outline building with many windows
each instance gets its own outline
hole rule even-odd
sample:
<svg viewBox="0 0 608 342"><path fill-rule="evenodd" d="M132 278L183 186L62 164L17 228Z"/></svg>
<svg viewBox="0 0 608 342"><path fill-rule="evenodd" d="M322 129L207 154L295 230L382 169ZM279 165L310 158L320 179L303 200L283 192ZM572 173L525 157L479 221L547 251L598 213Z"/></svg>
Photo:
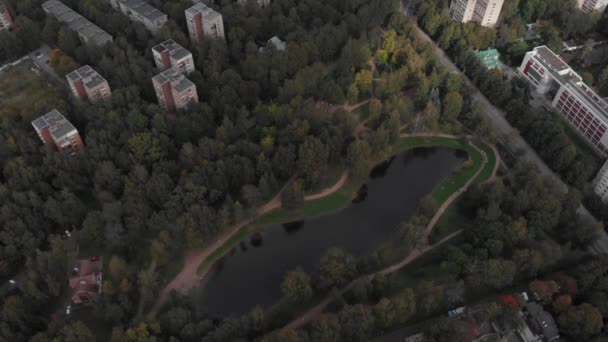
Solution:
<svg viewBox="0 0 608 342"><path fill-rule="evenodd" d="M156 66L162 71L166 70L170 68L174 68L182 74L188 74L194 71L195 69L193 58L191 53L173 40L167 40L158 45L153 47L152 50Z"/></svg>
<svg viewBox="0 0 608 342"><path fill-rule="evenodd" d="M594 90L583 82L582 77L573 70L558 56L546 46L539 46L526 54L518 72L532 84L537 93L550 96L553 107L577 133L581 136L602 156L608 156L608 103L601 98Z"/></svg>
<svg viewBox="0 0 608 342"><path fill-rule="evenodd" d="M261 7L265 7L269 5L270 4L270 0L255 0L258 6ZM238 3L241 5L246 5L250 0L238 0ZM252 1L254 0L251 0Z"/></svg>
<svg viewBox="0 0 608 342"><path fill-rule="evenodd" d="M152 81L160 105L165 109L172 112L186 107L192 103L198 103L198 98L196 86L183 75L174 69L170 68L153 77Z"/></svg>
<svg viewBox="0 0 608 342"><path fill-rule="evenodd" d="M132 20L143 24L147 29L153 33L156 33L167 21L167 15L142 0L108 0L112 7L121 12Z"/></svg>
<svg viewBox="0 0 608 342"><path fill-rule="evenodd" d="M83 101L89 101L92 103L109 100L111 99L111 90L107 81L102 76L89 66L86 65L66 75L67 80L73 95Z"/></svg>
<svg viewBox="0 0 608 342"><path fill-rule="evenodd" d="M213 38L224 39L225 35L222 15L206 5L202 3L197 3L185 11L186 19L190 38L193 43L200 43L206 38Z"/></svg>
<svg viewBox="0 0 608 342"><path fill-rule="evenodd" d="M82 150L84 146L77 129L56 109L32 121L32 125L42 142L49 147L55 150L73 153Z"/></svg>
<svg viewBox="0 0 608 342"><path fill-rule="evenodd" d="M498 21L502 8L504 0L452 0L450 7L450 17L454 20L463 23L474 21L485 27L494 27Z"/></svg>
<svg viewBox="0 0 608 342"><path fill-rule="evenodd" d="M592 184L594 191L604 202L608 202L608 161L606 161L594 179Z"/></svg>
<svg viewBox="0 0 608 342"><path fill-rule="evenodd" d="M67 25L72 30L78 34L80 40L85 44L90 43L100 46L113 41L112 36L80 15L76 12L58 0L48 0L42 4L42 8L47 14L52 16L59 21Z"/></svg>
<svg viewBox="0 0 608 342"><path fill-rule="evenodd" d="M5 30L12 30L14 27L14 23L13 18L7 5L3 0L0 0L0 31Z"/></svg>
<svg viewBox="0 0 608 342"><path fill-rule="evenodd" d="M579 8L583 11L587 13L594 11L604 12L606 8L607 6L608 8L608 0L577 0L577 4Z"/></svg>

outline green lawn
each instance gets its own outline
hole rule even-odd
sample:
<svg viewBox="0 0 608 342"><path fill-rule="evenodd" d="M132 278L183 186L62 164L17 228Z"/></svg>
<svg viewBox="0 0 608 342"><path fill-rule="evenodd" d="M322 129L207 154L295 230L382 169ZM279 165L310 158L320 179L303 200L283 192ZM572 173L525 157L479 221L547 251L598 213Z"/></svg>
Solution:
<svg viewBox="0 0 608 342"><path fill-rule="evenodd" d="M495 167L497 160L496 156L492 148L486 144L482 142L477 142L476 145L485 152L488 157L488 162L481 173L479 175L477 179L478 182L483 182L488 180L491 176Z"/></svg>

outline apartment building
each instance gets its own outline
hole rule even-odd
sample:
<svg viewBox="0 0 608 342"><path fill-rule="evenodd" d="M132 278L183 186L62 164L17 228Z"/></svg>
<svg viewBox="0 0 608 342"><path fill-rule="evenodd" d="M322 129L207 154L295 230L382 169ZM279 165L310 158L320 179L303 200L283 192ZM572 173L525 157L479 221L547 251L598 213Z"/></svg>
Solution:
<svg viewBox="0 0 608 342"><path fill-rule="evenodd" d="M604 202L608 202L608 161L606 161L594 179L592 183L594 191Z"/></svg>
<svg viewBox="0 0 608 342"><path fill-rule="evenodd" d="M156 33L167 21L167 15L142 0L107 0L113 8L121 12L132 20L143 24L147 29L153 33Z"/></svg>
<svg viewBox="0 0 608 342"><path fill-rule="evenodd" d="M12 30L14 27L14 23L13 18L7 5L4 1L0 0L0 31L5 30Z"/></svg>
<svg viewBox="0 0 608 342"><path fill-rule="evenodd" d="M66 75L67 81L74 96L83 101L90 101L92 104L101 101L111 100L111 90L107 81L102 76L89 66L86 65Z"/></svg>
<svg viewBox="0 0 608 342"><path fill-rule="evenodd" d="M86 44L91 43L100 46L113 41L112 36L80 15L76 12L58 0L48 0L41 5L46 14L54 17L59 21L67 25L72 30L76 32L82 42Z"/></svg>
<svg viewBox="0 0 608 342"><path fill-rule="evenodd" d="M482 26L489 27L494 27L498 21L502 8L504 0L452 0L450 7L450 17L454 20L463 23L472 21L478 23Z"/></svg>
<svg viewBox="0 0 608 342"><path fill-rule="evenodd" d="M49 147L55 150L67 152L71 154L82 150L84 146L79 134L75 127L56 109L32 121L32 125L42 142Z"/></svg>
<svg viewBox="0 0 608 342"><path fill-rule="evenodd" d="M198 103L198 98L196 86L182 74L172 68L160 73L152 79L153 85L160 105L166 110L172 112L186 107L192 103Z"/></svg>
<svg viewBox="0 0 608 342"><path fill-rule="evenodd" d="M173 40L167 40L158 45L153 47L152 50L156 66L162 71L173 68L183 74L188 74L194 71L195 69L193 58L191 53Z"/></svg>
<svg viewBox="0 0 608 342"><path fill-rule="evenodd" d="M602 13L605 11L606 7L608 7L608 0L577 0L577 2L578 8L587 13L594 11L598 11Z"/></svg>
<svg viewBox="0 0 608 342"><path fill-rule="evenodd" d="M270 0L256 0L258 6L261 7L265 7L269 5L270 4ZM238 3L241 5L245 5L250 0L238 0Z"/></svg>
<svg viewBox="0 0 608 342"><path fill-rule="evenodd" d="M519 74L529 81L538 94L549 95L552 99L552 106L577 133L585 139L588 144L604 157L608 156L608 103L601 98L594 90L583 82L582 77L573 70L558 56L546 46L539 46L526 54L522 64L518 69Z"/></svg>
<svg viewBox="0 0 608 342"><path fill-rule="evenodd" d="M213 38L224 39L225 35L222 15L216 11L202 3L197 3L185 11L189 34L192 42L196 43L200 43L206 38Z"/></svg>

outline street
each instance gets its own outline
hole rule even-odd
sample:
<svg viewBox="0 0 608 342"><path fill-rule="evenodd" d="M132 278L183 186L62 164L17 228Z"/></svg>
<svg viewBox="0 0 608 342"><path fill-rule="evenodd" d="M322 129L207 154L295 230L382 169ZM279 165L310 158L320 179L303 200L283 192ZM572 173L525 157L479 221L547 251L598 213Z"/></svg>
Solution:
<svg viewBox="0 0 608 342"><path fill-rule="evenodd" d="M435 50L438 60L450 71L462 75L465 80L465 84L472 90L472 97L482 110L481 111L498 132L506 136L508 136L514 129L504 117L504 112L494 106L460 70L449 58L418 25L416 20L414 20L416 31L420 39L428 43ZM520 135L516 134L512 139L509 139L509 144L512 149L525 152L520 158L537 166L541 174L549 178L559 185L562 191L567 192L568 187L545 163ZM589 249L593 253L597 254L604 253L608 253L608 234L602 230L599 237ZM580 217L586 222L597 223L597 219L582 205L578 210ZM403 14L408 15L406 8L402 2L401 9Z"/></svg>

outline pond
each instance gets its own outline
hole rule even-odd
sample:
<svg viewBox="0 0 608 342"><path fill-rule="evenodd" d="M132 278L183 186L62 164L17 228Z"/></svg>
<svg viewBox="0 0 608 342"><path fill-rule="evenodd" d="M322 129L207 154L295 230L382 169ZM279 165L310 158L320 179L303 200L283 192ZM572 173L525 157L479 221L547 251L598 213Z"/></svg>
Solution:
<svg viewBox="0 0 608 342"><path fill-rule="evenodd" d="M322 255L331 247L341 247L357 257L369 255L391 239L397 237L397 226L414 214L421 200L439 184L450 176L466 159L466 153L445 148L419 148L402 153L379 165L372 171L367 182L351 205L339 211L303 221L265 227L262 233L244 240L216 264L205 285L194 290L193 295L203 310L219 315L246 313L256 305L267 307L277 302L281 295L280 285L287 271L301 267L310 274L315 270Z"/></svg>

